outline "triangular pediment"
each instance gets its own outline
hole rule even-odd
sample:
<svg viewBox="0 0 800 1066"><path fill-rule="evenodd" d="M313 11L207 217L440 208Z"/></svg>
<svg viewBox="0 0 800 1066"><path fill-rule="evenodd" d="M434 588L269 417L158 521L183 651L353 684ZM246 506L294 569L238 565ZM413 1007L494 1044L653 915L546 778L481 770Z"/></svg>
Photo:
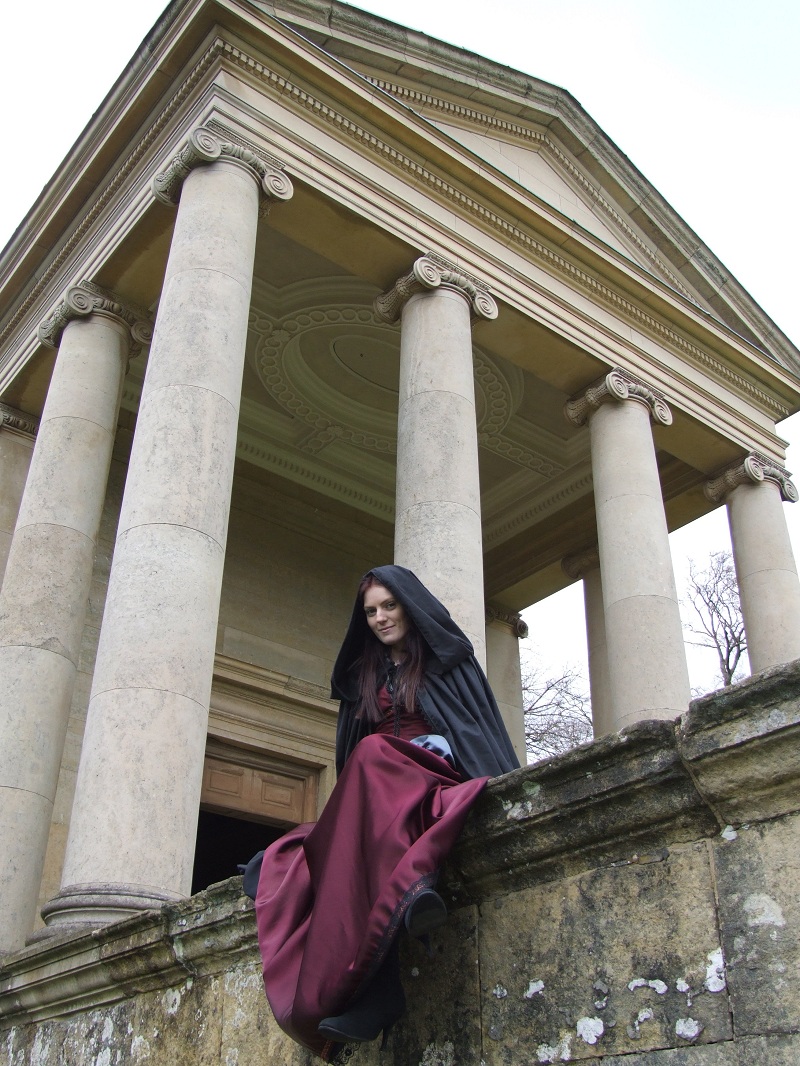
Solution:
<svg viewBox="0 0 800 1066"><path fill-rule="evenodd" d="M800 377L800 353L725 267L566 90L342 3L311 4L304 0L283 0L262 6L265 13L276 17L373 86L431 125L432 134L444 134L486 166L484 173L512 181L531 196L531 211L553 212L569 225L576 238L609 257L633 264L764 352L783 368Z"/></svg>

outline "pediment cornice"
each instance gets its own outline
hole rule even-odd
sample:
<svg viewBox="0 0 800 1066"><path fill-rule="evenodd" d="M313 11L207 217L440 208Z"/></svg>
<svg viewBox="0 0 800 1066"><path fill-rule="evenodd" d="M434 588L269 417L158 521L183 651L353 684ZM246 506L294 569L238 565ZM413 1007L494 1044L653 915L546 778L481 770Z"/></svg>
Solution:
<svg viewBox="0 0 800 1066"><path fill-rule="evenodd" d="M209 79L217 62L235 69L284 102L307 113L341 138L347 138L377 159L382 166L391 168L436 199L446 201L456 212L471 219L544 269L612 310L618 316L746 396L777 420L789 413L786 404L739 371L735 364L712 354L719 341L702 346L674 328L668 316L661 316L656 308L678 297L672 284L664 282L662 294L649 304L626 296L637 285L646 285L651 296L657 283L653 275L633 264L619 286L607 280L614 275L614 264L606 257L601 270L587 264L594 257L601 266L601 258L587 243L579 259L563 253L556 243L538 237L537 225L552 226L555 210L544 220L534 210L520 211L523 202L494 197L492 176L475 180L486 185L487 196L479 200L473 192L477 185L456 183L451 162L446 173L427 163L425 155L414 157L397 142L378 136L379 123L369 129L356 119L356 112L345 114L343 109L283 75L237 45L217 36L186 72L183 81L127 157L118 159L106 186L101 186L78 224L40 272L30 271L37 277L0 337L0 345L12 334L30 311L40 304L91 229L158 142L168 125L203 81ZM718 331L716 323L696 311L690 311L692 329L700 335L707 327L742 353L741 339ZM343 94L343 79L350 78L354 92L360 82L363 109L364 86L376 91L363 76L345 69L336 71L339 100ZM792 346L790 359L776 365L797 374L800 366ZM415 136L436 137L435 127L421 122ZM580 236L572 225L568 243L579 248ZM771 359L762 361L760 373L768 378ZM687 311L691 306L685 296L679 296ZM770 339L781 349L773 329ZM523 278L513 278L512 283L518 285ZM383 119L392 125L387 111ZM7 360L18 356L9 351ZM399 112L392 121L401 121Z"/></svg>
<svg viewBox="0 0 800 1066"><path fill-rule="evenodd" d="M530 223L530 230L495 210L489 200L481 201L437 172L364 126L231 44L225 43L225 54L227 59L299 106L379 158L383 164L399 171L428 190L431 195L444 199L458 210L500 235L504 244L510 243L549 271L553 271L636 326L729 384L738 387L778 419L786 417L788 408L675 329L664 319L655 317L648 309L623 295L627 287L614 288L577 259L569 259L554 246L535 237L537 217L532 211L524 217L525 223ZM784 368L800 375L800 360L796 359ZM705 318L708 313L698 308L697 312ZM726 332L729 328L725 323L717 322ZM631 263L631 270L642 269Z"/></svg>
<svg viewBox="0 0 800 1066"><path fill-rule="evenodd" d="M674 262L682 265L683 283L665 261L633 231L637 248L667 282L687 299L694 300L686 285L712 300L713 315L772 355L780 365L800 376L800 353L717 258L566 90L465 50L336 1L307 4L300 0L283 0L269 9L311 38L327 54L344 57L349 66L360 70L366 81L401 100L425 105L512 135L525 137L530 126L546 129L548 140L567 149L565 156L580 154L602 180L596 185L600 198L609 202L600 190L602 184L619 191L621 202L630 202L674 250ZM595 185L585 174L575 180ZM459 102L466 85L470 97ZM599 210L608 210L599 200L594 200ZM595 197L584 185L584 194Z"/></svg>

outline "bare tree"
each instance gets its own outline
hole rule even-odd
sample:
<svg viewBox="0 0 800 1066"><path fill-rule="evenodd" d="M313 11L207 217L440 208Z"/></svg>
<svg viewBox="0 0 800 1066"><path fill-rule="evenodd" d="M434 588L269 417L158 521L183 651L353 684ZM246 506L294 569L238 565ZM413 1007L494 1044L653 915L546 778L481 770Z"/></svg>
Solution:
<svg viewBox="0 0 800 1066"><path fill-rule="evenodd" d="M684 626L688 634L687 643L711 649L717 653L721 682L727 686L735 680L747 648L734 563L730 552L721 551L710 554L708 565L702 569L691 559L689 563L689 580L685 603L691 612L691 621Z"/></svg>
<svg viewBox="0 0 800 1066"><path fill-rule="evenodd" d="M523 690L526 745L530 760L537 760L557 755L591 739L593 734L590 699L586 691L584 679L577 668L568 665L551 675L535 662L528 662L523 678Z"/></svg>

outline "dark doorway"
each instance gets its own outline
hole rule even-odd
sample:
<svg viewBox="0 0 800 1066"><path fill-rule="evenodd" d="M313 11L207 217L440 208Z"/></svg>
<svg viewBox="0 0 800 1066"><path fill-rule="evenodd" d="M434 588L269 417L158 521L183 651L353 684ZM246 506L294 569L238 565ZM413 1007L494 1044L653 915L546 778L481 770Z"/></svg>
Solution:
<svg viewBox="0 0 800 1066"><path fill-rule="evenodd" d="M246 863L256 852L265 848L284 833L285 829L262 823L250 821L200 809L199 815L191 892L195 894L213 884L238 874L237 865Z"/></svg>

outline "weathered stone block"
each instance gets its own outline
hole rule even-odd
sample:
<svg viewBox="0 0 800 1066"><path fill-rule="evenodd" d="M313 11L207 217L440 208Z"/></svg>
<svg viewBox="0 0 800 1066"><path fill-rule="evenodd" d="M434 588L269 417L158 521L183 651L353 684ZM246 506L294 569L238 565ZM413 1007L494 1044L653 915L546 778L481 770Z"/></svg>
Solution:
<svg viewBox="0 0 800 1066"><path fill-rule="evenodd" d="M483 1054L489 1066L520 1062L544 1063L581 1060L650 1049L729 1040L732 1036L724 982L722 954L715 929L713 881L707 848L701 844L672 849L661 860L597 870L555 885L542 885L481 906L480 931L483 1030L486 1037Z"/></svg>
<svg viewBox="0 0 800 1066"><path fill-rule="evenodd" d="M792 665L698 702L680 723L649 722L492 782L475 811L439 882L452 913L446 927L434 934L432 958L417 943L403 943L400 962L410 1007L382 1052L378 1041L356 1050L351 1066L518 1066L600 1060L613 1066L793 1066L800 1061L800 1003L795 986L800 963L799 791L790 787L797 732L792 718L800 701L800 672ZM4 1066L113 1066L123 1063L135 1066L312 1066L316 1059L285 1037L275 1024L263 995L252 905L235 877L189 899L88 933L46 939L5 960L0 968L0 1060ZM760 820L753 824L724 825L730 797Z"/></svg>
<svg viewBox="0 0 800 1066"><path fill-rule="evenodd" d="M490 783L485 798L472 815L445 874L452 888L466 898L483 899L617 862L630 862L634 856L656 855L673 842L698 839L718 832L718 821L699 793L677 750L674 723L651 720L580 747L564 755L511 773Z"/></svg>
<svg viewBox="0 0 800 1066"><path fill-rule="evenodd" d="M696 700L678 723L679 748L702 793L721 819L734 824L774 817L797 809L800 772L800 664L800 660L762 672L743 682Z"/></svg>
<svg viewBox="0 0 800 1066"><path fill-rule="evenodd" d="M795 815L743 829L715 842L714 852L719 900L720 926L727 968L732 1007L738 1033L743 1035L792 1033L800 1036L800 852L797 842L800 831L800 816Z"/></svg>

